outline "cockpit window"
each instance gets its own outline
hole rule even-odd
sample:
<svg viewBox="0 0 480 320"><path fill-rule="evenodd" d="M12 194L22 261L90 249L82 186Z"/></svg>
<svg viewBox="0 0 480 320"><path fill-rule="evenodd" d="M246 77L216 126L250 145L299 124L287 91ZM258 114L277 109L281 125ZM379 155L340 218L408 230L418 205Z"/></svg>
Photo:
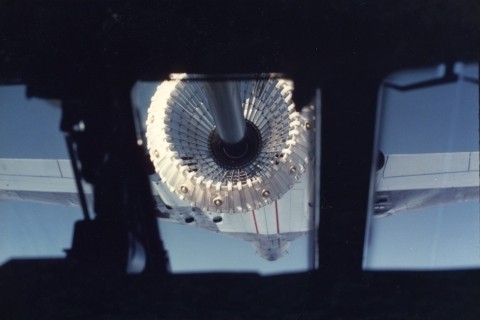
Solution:
<svg viewBox="0 0 480 320"><path fill-rule="evenodd" d="M364 268L370 270L393 269L447 269L480 267L479 150L479 125L478 64L459 63L445 64L430 68L398 72L385 79L380 89L378 109L376 162L373 168L369 215L364 256Z"/></svg>
<svg viewBox="0 0 480 320"><path fill-rule="evenodd" d="M74 222L82 218L81 210L74 204L78 199L74 186L69 165L63 161L68 158L65 142L59 130L61 110L54 102L37 99L26 99L26 86L1 86L0 91L0 252L0 265L13 258L65 257L64 249L71 247L72 234ZM52 205L52 203L60 203L63 205Z"/></svg>
<svg viewBox="0 0 480 320"><path fill-rule="evenodd" d="M143 113L148 149L156 171L155 189L170 208L160 223L162 238L168 250L172 272L253 271L265 274L306 271L312 267L309 247L315 242L311 236L313 210L307 209L310 195L308 174L312 169L313 157L314 121L313 106L307 106L297 113L292 101L293 82L274 75L248 75L219 79L203 75L171 74L171 80L160 83L138 82L133 91L133 101ZM234 116L229 110L226 119L217 106L232 105L239 103L243 129L233 120ZM234 139L243 131L247 147L233 148L228 140ZM228 133L217 123L227 119ZM179 165L183 171L176 175L170 173Z"/></svg>
<svg viewBox="0 0 480 320"><path fill-rule="evenodd" d="M307 106L297 113L292 101L293 82L277 76L244 77L240 80L205 81L203 76L173 75L172 80L161 83L137 82L131 93L133 106L137 109L139 141L143 140L156 173L151 175L152 192L157 202L157 213L161 236L167 252L172 272L210 272L215 271L244 272L248 271L269 274L306 271L312 267L311 247L317 245L311 233L313 226L313 211L308 204L312 202L311 181L314 160L313 141L315 134L314 106ZM17 257L65 257L65 249L71 248L74 222L83 218L64 137L60 130L61 107L59 102L25 98L26 90L24 86L0 87L0 237L0 264ZM221 110L214 110L215 104L230 103L231 96L237 97L241 116L245 119L244 144L231 149L231 141L242 129L222 133L215 117L224 117ZM91 215L93 213L92 187L85 183L84 187ZM222 129L230 129L235 123L230 123ZM229 97L221 95L229 92Z"/></svg>

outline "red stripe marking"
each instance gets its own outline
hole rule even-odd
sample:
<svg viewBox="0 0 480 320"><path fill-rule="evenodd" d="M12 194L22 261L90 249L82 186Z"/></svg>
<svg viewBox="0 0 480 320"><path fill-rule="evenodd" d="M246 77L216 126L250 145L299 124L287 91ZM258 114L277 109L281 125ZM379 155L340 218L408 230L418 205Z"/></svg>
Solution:
<svg viewBox="0 0 480 320"><path fill-rule="evenodd" d="M280 233L279 222L279 213L277 199L275 202L276 221L277 233Z"/></svg>
<svg viewBox="0 0 480 320"><path fill-rule="evenodd" d="M253 217L256 231L257 235L259 233L258 230L257 221L256 219L255 212L256 211L252 210Z"/></svg>

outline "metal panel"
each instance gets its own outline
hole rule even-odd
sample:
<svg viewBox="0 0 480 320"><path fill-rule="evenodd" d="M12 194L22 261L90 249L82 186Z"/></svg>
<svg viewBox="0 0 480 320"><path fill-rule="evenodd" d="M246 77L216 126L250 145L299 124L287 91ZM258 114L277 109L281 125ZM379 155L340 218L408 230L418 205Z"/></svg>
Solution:
<svg viewBox="0 0 480 320"><path fill-rule="evenodd" d="M410 190L411 190L442 188L473 187L477 187L479 184L479 179L478 172L472 171L468 171L466 172L449 173L439 174L434 174L410 176L405 176L381 179L377 183L376 191Z"/></svg>
<svg viewBox="0 0 480 320"><path fill-rule="evenodd" d="M71 162L70 160L57 160L58 162L58 166L59 166L62 177L69 178L74 178Z"/></svg>
<svg viewBox="0 0 480 320"><path fill-rule="evenodd" d="M417 175L423 175L444 173L468 171L469 169L470 153L466 152L460 153L434 153L430 154L392 155L388 156L384 172L384 178Z"/></svg>
<svg viewBox="0 0 480 320"><path fill-rule="evenodd" d="M32 159L0 159L0 175L32 176L39 177L62 177L59 166L56 160Z"/></svg>
<svg viewBox="0 0 480 320"><path fill-rule="evenodd" d="M20 176L0 175L0 189L3 190L25 191L42 192L48 193L49 192L53 192L76 193L77 191L74 179L64 178L48 177L26 176Z"/></svg>
<svg viewBox="0 0 480 320"><path fill-rule="evenodd" d="M476 171L478 172L480 168L479 159L479 152L472 152L470 155L470 163L469 170L472 171Z"/></svg>

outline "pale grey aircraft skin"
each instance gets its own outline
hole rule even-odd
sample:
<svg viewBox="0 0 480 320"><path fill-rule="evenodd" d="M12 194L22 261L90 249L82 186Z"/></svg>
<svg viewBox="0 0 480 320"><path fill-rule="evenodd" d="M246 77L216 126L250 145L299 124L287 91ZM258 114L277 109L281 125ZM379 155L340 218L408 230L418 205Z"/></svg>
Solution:
<svg viewBox="0 0 480 320"><path fill-rule="evenodd" d="M152 190L157 206L157 214L160 220L192 226L251 242L253 247L258 255L267 260L272 261L276 260L287 254L291 241L307 235L313 229L312 208L306 205L310 202L307 192L307 177L312 176L306 173L301 180L288 192L280 199L260 209L241 213L220 213L203 211L199 208L192 206L187 202L181 200L164 185L157 176L152 176ZM70 161L66 160L42 159L0 159L0 200L11 201L33 202L73 206L79 206L80 204ZM88 203L93 203L93 199L91 186L87 184L82 184Z"/></svg>

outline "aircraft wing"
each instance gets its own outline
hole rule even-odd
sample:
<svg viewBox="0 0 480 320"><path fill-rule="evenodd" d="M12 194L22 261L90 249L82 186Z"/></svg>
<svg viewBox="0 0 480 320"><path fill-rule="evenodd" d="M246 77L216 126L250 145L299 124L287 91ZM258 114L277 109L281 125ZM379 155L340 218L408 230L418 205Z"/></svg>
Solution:
<svg viewBox="0 0 480 320"><path fill-rule="evenodd" d="M374 214L379 217L406 211L436 206L448 203L473 200L479 198L479 152L459 152L457 153L402 154L387 155L382 167L376 172Z"/></svg>
<svg viewBox="0 0 480 320"><path fill-rule="evenodd" d="M311 211L306 204L309 202L308 183L307 178L302 179L280 199L258 210L232 214L204 211L175 196L159 179L151 176L152 190L157 206L157 216L164 221L182 224L200 228L251 242L259 254L269 260L275 260L285 254L290 242L299 237L304 236L313 228ZM0 159L0 201L5 200L79 206L79 199L70 160L42 159ZM92 203L93 198L91 186L85 183L83 186L87 202Z"/></svg>
<svg viewBox="0 0 480 320"><path fill-rule="evenodd" d="M68 160L42 159L0 159L0 200L5 200L34 202L75 206L79 205L78 194L70 161ZM85 184L85 193L91 197L92 191L89 185Z"/></svg>
<svg viewBox="0 0 480 320"><path fill-rule="evenodd" d="M78 193L70 160L64 159L0 159L0 201L4 200L74 206L79 206L80 204ZM156 202L160 219L175 222L180 222L176 216L187 208L175 208L178 210L168 210L154 187L152 188L154 197ZM93 194L91 186L86 183L82 183L85 195L89 203L93 203Z"/></svg>

